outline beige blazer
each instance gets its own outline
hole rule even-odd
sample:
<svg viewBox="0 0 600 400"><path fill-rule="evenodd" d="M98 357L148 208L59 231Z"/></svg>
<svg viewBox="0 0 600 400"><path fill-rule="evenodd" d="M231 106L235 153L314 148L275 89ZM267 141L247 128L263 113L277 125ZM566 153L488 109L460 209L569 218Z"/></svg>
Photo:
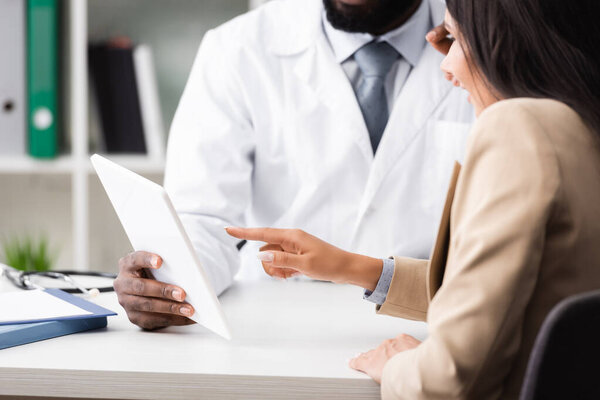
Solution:
<svg viewBox="0 0 600 400"><path fill-rule="evenodd" d="M444 217L431 261L396 257L395 270L387 298L377 312L412 319L427 319L430 336L415 349L398 354L389 360L384 369L381 389L383 399L509 399L518 397L529 355L537 333L545 317L554 305L569 295L600 288L600 146L594 135L574 111L562 103L550 100L514 99L497 103L485 110L477 121L469 138L466 157L460 176L450 188Z"/></svg>

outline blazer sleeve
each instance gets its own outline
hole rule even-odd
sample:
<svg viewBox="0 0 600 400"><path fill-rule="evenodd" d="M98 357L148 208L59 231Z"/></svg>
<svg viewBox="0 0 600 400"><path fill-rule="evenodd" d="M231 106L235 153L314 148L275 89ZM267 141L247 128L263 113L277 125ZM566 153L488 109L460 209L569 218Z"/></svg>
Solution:
<svg viewBox="0 0 600 400"><path fill-rule="evenodd" d="M450 246L443 283L431 302L428 312L429 337L414 349L397 354L387 362L383 372L381 389L383 399L437 399L496 398L501 394L502 384L510 370L512 361L519 350L521 339L520 333L526 308L535 287L544 246L546 224L551 217L554 201L559 190L559 173L557 160L552 147L539 123L520 102L508 101L498 103L484 112L475 125L468 144L467 155L459 180L451 217Z"/></svg>
<svg viewBox="0 0 600 400"><path fill-rule="evenodd" d="M421 321L425 321L429 304L429 300L427 288L427 274L428 260L424 260L401 257L394 257L395 264L393 277L384 304L376 306L377 313L408 319Z"/></svg>

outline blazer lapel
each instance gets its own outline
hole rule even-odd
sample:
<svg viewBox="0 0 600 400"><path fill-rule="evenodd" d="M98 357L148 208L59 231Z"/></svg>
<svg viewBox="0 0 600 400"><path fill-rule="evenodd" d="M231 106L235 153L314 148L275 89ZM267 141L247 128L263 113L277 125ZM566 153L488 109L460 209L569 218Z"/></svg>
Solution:
<svg viewBox="0 0 600 400"><path fill-rule="evenodd" d="M453 171L440 223L436 240L430 259L428 266L426 282L427 286L428 297L430 301L442 284L444 274L447 260L450 242L450 226L451 210L458 180L460 173L461 165L456 161Z"/></svg>

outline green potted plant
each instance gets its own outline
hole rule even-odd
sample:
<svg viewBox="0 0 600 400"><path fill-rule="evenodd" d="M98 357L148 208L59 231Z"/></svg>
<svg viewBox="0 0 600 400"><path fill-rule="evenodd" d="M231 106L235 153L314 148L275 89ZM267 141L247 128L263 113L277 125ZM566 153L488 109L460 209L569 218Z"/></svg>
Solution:
<svg viewBox="0 0 600 400"><path fill-rule="evenodd" d="M2 246L3 248L4 262L8 265L16 269L24 271L36 271L41 272L51 270L55 262L56 256L55 252L51 250L46 236L40 236L38 239L30 235L27 235L22 238L17 237L13 237L4 241Z"/></svg>

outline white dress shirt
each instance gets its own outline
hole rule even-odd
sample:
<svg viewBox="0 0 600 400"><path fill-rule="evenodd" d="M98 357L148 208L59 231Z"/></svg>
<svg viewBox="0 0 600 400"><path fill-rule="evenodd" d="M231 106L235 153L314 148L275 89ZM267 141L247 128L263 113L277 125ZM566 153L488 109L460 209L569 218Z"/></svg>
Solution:
<svg viewBox="0 0 600 400"><path fill-rule="evenodd" d="M389 110L393 109L394 102L400 92L410 73L420 58L426 41L424 36L432 29L429 1L422 1L419 7L409 20L399 27L378 37L365 33L351 33L335 29L328 20L325 13L323 13L323 25L326 36L332 48L336 59L341 65L352 86L356 89L362 82L362 73L354 58L354 53L368 43L374 40L378 42L385 41L401 55L390 70L385 82L385 87Z"/></svg>

